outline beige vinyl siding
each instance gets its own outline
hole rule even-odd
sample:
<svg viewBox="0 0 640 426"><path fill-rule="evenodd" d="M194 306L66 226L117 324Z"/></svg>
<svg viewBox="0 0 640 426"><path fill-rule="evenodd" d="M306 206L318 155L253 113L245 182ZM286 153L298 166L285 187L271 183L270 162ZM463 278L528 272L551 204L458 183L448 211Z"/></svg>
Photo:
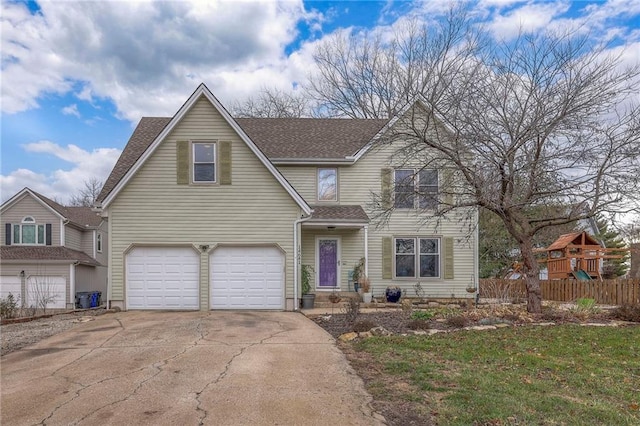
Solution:
<svg viewBox="0 0 640 426"><path fill-rule="evenodd" d="M392 213L389 221L381 226L373 220L370 225L368 234L369 264L368 268L374 295L381 296L388 285L396 285L402 287L408 296L415 296L415 283L420 282L426 297L439 298L467 298L475 296L466 292L466 288L477 278L475 273L476 251L476 242L474 238L468 239L469 223L465 221L466 211L450 215L445 219L436 220L417 210L397 210ZM422 278L382 279L382 238L387 237L404 237L440 237L440 278ZM372 210L372 193L381 194L381 169L394 167L393 154L399 146L398 142L372 149L353 165L339 168L339 205L361 205L372 219L376 213ZM342 259L341 281L346 287L348 272L365 253L360 238L345 238L345 235L364 235L364 230L356 231L327 231L326 235L342 235ZM280 168L297 190L305 197L310 196L315 200L315 166L286 166ZM303 228L302 262L315 266L315 237L320 231ZM454 241L454 279L444 279L443 241L445 237L452 237ZM402 169L420 165L416 164L402 164ZM444 179L442 170L439 178Z"/></svg>
<svg viewBox="0 0 640 426"><path fill-rule="evenodd" d="M125 301L124 264L126 251L134 244L161 245L208 245L210 251L218 244L278 244L286 254L286 291L288 299L293 296L293 223L300 213L297 204L206 99L202 97L185 116L115 199L109 207L109 227L111 239L110 256L111 298L115 301ZM176 185L176 142L182 140L222 140L231 142L232 158L232 185L206 184ZM201 309L208 309L209 279L209 253L202 253L200 267Z"/></svg>
<svg viewBox="0 0 640 426"><path fill-rule="evenodd" d="M52 226L52 246L60 246L60 218L52 212L49 208L44 206L30 195L26 193L22 198L16 201L9 207L2 211L1 217L0 236L0 244L5 245L5 223L17 224L21 223L22 219L27 216L32 216L35 220L37 224L45 224L50 223Z"/></svg>
<svg viewBox="0 0 640 426"><path fill-rule="evenodd" d="M474 296L465 291L475 275L475 240L466 238L470 228L464 219L465 211L450 215L445 219L428 218L428 213L417 214L418 210L396 210L392 213L389 221L378 229L374 221L369 228L369 273L374 294L380 296L388 285L397 285L403 288L409 296L416 296L414 286L419 280L426 297L442 298L447 297L466 298ZM454 237L454 279L448 280L443 279L442 240L441 245L440 278L426 279L427 278L382 279L382 237L401 237L399 236L448 237ZM371 150L353 166L342 168L340 182L341 204L361 204L370 217L374 217L375 212L371 211L372 193L381 194L381 169L393 166L392 155L398 147L398 143ZM403 164L404 169L412 165Z"/></svg>
<svg viewBox="0 0 640 426"><path fill-rule="evenodd" d="M82 238L83 231L77 229L77 228L67 225L65 227L65 246L72 249L80 251L83 251ZM91 252L90 256L93 256Z"/></svg>
<svg viewBox="0 0 640 426"><path fill-rule="evenodd" d="M309 204L313 204L317 202L316 186L317 172L317 167L313 166L278 166L278 169L297 191Z"/></svg>

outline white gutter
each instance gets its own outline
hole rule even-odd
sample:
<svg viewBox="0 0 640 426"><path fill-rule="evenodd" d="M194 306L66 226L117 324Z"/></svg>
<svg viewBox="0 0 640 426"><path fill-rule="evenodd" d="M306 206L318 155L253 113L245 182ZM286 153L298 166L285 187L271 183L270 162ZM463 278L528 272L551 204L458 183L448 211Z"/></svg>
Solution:
<svg viewBox="0 0 640 426"><path fill-rule="evenodd" d="M299 287L298 278L298 271L300 259L300 251L298 245L298 225L310 219L311 215L310 216L298 219L295 220L293 225L294 243L294 311L298 311L298 285Z"/></svg>
<svg viewBox="0 0 640 426"><path fill-rule="evenodd" d="M73 309L77 308L76 307L75 304L76 282L76 276L75 272L76 272L75 268L78 263L79 262L75 262L70 264L70 297L71 302L73 305Z"/></svg>
<svg viewBox="0 0 640 426"><path fill-rule="evenodd" d="M365 271L365 276L369 277L368 270L368 227L366 224L364 227L364 245Z"/></svg>

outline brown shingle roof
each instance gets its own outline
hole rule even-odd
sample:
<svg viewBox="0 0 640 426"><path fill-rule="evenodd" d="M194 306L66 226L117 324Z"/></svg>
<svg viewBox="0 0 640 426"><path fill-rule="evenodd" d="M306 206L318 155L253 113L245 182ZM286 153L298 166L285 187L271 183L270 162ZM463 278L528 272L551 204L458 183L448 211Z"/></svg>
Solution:
<svg viewBox="0 0 640 426"><path fill-rule="evenodd" d="M31 191L50 207L71 222L84 228L89 227L98 227L102 221L101 217L89 207L67 207L60 204L39 193Z"/></svg>
<svg viewBox="0 0 640 426"><path fill-rule="evenodd" d="M29 261L30 260L46 260L61 261L78 262L89 265L100 266L99 262L82 252L61 246L14 246L0 246L0 257L2 261L9 260Z"/></svg>
<svg viewBox="0 0 640 426"><path fill-rule="evenodd" d="M581 237L584 232L577 232L575 233L563 234L546 249L547 251L558 250L565 248L571 244L575 242L576 246L581 244ZM600 244L587 234L585 234L585 243L588 245L600 246Z"/></svg>
<svg viewBox="0 0 640 426"><path fill-rule="evenodd" d="M313 214L309 222L320 221L325 221L329 222L333 221L340 222L346 222L369 223L369 218L360 205L333 205L331 206L311 206L313 210Z"/></svg>
<svg viewBox="0 0 640 426"><path fill-rule="evenodd" d="M245 118L235 120L269 159L341 159L355 154L371 140L388 121L376 119L322 119L300 118ZM102 202L172 119L165 117L144 117L140 121L107 180L97 200Z"/></svg>
<svg viewBox="0 0 640 426"><path fill-rule="evenodd" d="M376 119L325 119L303 118L275 118L271 119L255 118L243 118L236 121L265 154L270 159L341 159L354 154L369 142L388 121Z"/></svg>

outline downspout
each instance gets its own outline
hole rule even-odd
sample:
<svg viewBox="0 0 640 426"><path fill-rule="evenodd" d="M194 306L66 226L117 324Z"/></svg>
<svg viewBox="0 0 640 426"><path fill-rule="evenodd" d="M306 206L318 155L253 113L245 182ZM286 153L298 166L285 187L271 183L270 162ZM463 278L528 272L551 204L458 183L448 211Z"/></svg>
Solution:
<svg viewBox="0 0 640 426"><path fill-rule="evenodd" d="M364 263L365 269L365 276L369 277L368 268L368 225L364 225L364 249L365 265Z"/></svg>
<svg viewBox="0 0 640 426"><path fill-rule="evenodd" d="M294 243L294 311L298 311L298 285L299 287L298 278L298 271L300 259L300 251L298 245L298 225L310 219L312 217L310 216L302 218L295 220L293 225Z"/></svg>
<svg viewBox="0 0 640 426"><path fill-rule="evenodd" d="M70 298L74 310L76 307L75 301L76 285L76 272L75 268L79 263L80 262L76 261L70 264Z"/></svg>

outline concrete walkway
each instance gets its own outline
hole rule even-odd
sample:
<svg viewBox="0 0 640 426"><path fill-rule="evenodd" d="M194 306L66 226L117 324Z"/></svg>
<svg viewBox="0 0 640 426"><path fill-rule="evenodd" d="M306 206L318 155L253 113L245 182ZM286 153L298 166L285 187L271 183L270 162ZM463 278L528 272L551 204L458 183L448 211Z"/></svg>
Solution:
<svg viewBox="0 0 640 426"><path fill-rule="evenodd" d="M127 312L108 314L3 357L1 361L1 424L21 425L32 424L61 425L74 424L223 425L330 425L334 424L367 425L384 424L384 420L370 409L370 397L329 334L301 314L278 312Z"/></svg>

